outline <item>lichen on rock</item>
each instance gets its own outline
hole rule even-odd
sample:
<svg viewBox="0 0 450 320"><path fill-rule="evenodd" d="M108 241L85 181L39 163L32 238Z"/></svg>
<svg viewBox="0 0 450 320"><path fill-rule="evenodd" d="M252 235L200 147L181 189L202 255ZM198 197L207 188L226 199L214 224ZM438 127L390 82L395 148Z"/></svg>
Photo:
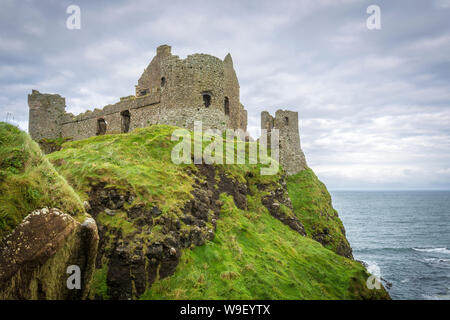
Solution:
<svg viewBox="0 0 450 320"><path fill-rule="evenodd" d="M82 223L78 222L73 217L54 208L43 208L33 212L24 218L23 222L15 228L13 232L0 241L0 299L84 299L89 291L93 270L98 240L97 228L95 222L88 219ZM79 266L81 271L81 290L71 290L67 288L66 281L68 277L67 268L72 265Z"/></svg>

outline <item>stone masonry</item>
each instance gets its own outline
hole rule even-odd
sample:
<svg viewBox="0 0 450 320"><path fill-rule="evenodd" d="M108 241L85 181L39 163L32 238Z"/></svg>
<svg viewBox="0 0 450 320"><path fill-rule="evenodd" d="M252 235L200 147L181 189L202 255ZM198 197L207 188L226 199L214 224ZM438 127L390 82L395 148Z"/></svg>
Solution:
<svg viewBox="0 0 450 320"><path fill-rule="evenodd" d="M120 98L118 102L99 109L90 110L76 116L65 111L65 98L55 94L43 94L34 89L28 97L29 111L29 133L34 140L64 138L78 140L97 135L119 133L124 133L154 124L165 124L192 129L195 121L202 121L203 129L213 128L221 130L230 129L247 131L247 113L240 101L240 88L230 53L223 60L207 54L192 54L183 59L171 54L171 47L167 45L157 47L156 54L139 79L135 89L135 95ZM306 166L303 153L300 148L300 141L298 131L298 116L296 112L278 110L274 119L265 111L262 115L262 128L270 129L275 128L280 129L280 138L287 140L280 142L280 162L289 174L298 172Z"/></svg>
<svg viewBox="0 0 450 320"><path fill-rule="evenodd" d="M279 110L275 112L275 117L271 116L266 110L261 113L261 129L267 130L268 136L268 145L270 145L270 134L273 129L279 129L279 161L288 175L292 175L304 170L307 166L304 154L301 148L298 123L298 112Z"/></svg>

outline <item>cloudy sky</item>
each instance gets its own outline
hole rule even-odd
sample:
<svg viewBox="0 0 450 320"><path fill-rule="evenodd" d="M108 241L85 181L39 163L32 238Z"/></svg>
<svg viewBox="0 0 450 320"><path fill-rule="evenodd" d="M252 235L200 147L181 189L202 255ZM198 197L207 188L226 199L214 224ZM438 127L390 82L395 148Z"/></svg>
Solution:
<svg viewBox="0 0 450 320"><path fill-rule="evenodd" d="M272 113L281 108L299 111L302 146L309 164L330 189L450 189L450 0L396 1L364 0L230 1L24 1L0 0L0 120L12 119L26 130L28 118L27 95L33 89L48 93L58 93L66 97L68 111L77 113L116 102L119 97L133 94L136 81L153 56L158 45L170 44L173 53L182 57L192 53L208 53L222 58L230 51L241 86L241 100L249 113L249 130L255 134L260 123L260 111L267 110ZM81 8L81 30L66 29L67 6L75 4ZM368 5L377 4L381 10L381 30L369 30L366 25Z"/></svg>

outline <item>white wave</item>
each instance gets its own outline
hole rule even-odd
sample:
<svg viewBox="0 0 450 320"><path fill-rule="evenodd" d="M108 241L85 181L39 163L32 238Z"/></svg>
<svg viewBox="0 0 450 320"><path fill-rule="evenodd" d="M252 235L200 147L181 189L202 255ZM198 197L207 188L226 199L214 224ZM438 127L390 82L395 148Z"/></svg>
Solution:
<svg viewBox="0 0 450 320"><path fill-rule="evenodd" d="M436 253L441 253L450 254L450 250L446 248L412 248L413 250L421 252Z"/></svg>
<svg viewBox="0 0 450 320"><path fill-rule="evenodd" d="M423 294L422 297L427 300L450 300L450 294Z"/></svg>
<svg viewBox="0 0 450 320"><path fill-rule="evenodd" d="M365 262L367 266L366 268L368 272L369 273L379 278L381 278L381 270L377 263L373 261L363 261Z"/></svg>
<svg viewBox="0 0 450 320"><path fill-rule="evenodd" d="M410 281L411 280L407 278L402 280L401 279L401 283L406 283Z"/></svg>
<svg viewBox="0 0 450 320"><path fill-rule="evenodd" d="M436 263L443 262L450 262L450 259L436 258L425 258L424 260L427 262L438 262Z"/></svg>

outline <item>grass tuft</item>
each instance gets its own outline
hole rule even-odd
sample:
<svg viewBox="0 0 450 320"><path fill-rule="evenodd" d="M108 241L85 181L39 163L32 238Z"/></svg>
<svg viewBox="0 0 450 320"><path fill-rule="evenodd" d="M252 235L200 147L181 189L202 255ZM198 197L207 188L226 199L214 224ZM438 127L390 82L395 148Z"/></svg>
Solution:
<svg viewBox="0 0 450 320"><path fill-rule="evenodd" d="M53 167L43 155L38 145L24 132L12 125L0 121L0 239L9 233L21 222L24 217L33 211L45 207L55 207L72 216L77 216L85 214L80 198L67 183L65 179L59 175Z"/></svg>

